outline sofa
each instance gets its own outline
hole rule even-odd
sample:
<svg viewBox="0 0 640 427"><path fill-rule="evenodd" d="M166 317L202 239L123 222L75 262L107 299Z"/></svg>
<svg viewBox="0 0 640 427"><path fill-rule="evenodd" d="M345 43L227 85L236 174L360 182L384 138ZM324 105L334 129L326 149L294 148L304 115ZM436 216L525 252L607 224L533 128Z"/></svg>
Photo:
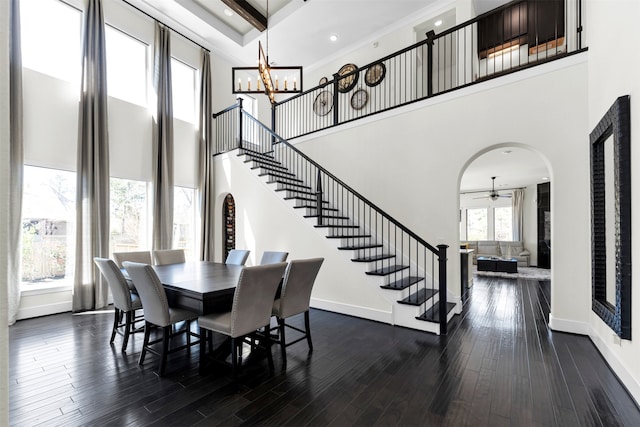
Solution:
<svg viewBox="0 0 640 427"><path fill-rule="evenodd" d="M473 264L477 264L477 257L488 257L511 258L516 258L518 267L528 267L530 264L530 252L526 249L525 249L522 241L500 241L491 240L487 241L461 241L461 248L473 249L472 255L472 260Z"/></svg>

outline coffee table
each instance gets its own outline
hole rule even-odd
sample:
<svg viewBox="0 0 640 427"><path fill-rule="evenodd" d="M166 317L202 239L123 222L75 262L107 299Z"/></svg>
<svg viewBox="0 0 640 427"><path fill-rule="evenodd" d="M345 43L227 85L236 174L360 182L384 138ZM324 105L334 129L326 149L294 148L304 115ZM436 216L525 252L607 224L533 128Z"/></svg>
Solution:
<svg viewBox="0 0 640 427"><path fill-rule="evenodd" d="M517 273L517 260L514 258L508 259L493 257L477 257L477 270L480 271L505 272L508 273Z"/></svg>

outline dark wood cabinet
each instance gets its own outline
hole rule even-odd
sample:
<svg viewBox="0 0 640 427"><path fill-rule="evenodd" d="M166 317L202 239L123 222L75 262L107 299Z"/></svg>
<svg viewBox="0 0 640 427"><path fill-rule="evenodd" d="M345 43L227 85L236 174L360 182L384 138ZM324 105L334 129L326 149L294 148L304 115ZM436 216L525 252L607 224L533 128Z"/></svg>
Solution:
<svg viewBox="0 0 640 427"><path fill-rule="evenodd" d="M551 268L551 225L550 192L550 182L537 185L537 232L538 236L537 253L537 266L541 268Z"/></svg>

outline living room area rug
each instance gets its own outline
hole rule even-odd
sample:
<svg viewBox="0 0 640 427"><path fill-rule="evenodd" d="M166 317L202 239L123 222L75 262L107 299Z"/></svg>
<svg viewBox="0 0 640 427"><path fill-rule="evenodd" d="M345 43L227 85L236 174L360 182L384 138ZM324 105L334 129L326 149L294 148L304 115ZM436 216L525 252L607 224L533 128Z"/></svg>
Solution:
<svg viewBox="0 0 640 427"><path fill-rule="evenodd" d="M489 271L477 271L477 266L473 265L473 276L488 277L509 278L516 279L521 278L535 280L551 280L551 270L542 268L532 267L518 267L518 273L491 272Z"/></svg>

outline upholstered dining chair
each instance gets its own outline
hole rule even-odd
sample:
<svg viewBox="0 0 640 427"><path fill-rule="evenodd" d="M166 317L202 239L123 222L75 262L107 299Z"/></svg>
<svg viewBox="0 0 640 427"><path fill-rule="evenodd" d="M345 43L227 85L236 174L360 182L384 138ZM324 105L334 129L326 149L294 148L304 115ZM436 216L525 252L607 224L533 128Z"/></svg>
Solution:
<svg viewBox="0 0 640 427"><path fill-rule="evenodd" d="M185 263L185 253L183 249L171 249L169 250L153 250L153 257L154 265L165 265L170 264Z"/></svg>
<svg viewBox="0 0 640 427"><path fill-rule="evenodd" d="M145 329L143 346L138 363L139 365L143 365L147 351L160 357L158 373L161 377L165 370L166 361L168 354L185 349L189 349L191 345L195 345L199 341L191 342L190 338L197 335L190 330L192 320L197 319L197 313L184 309L170 307L166 294L161 282L152 267L147 264L128 262L124 262L125 269L134 282L144 308ZM170 348L170 338L186 332L186 345ZM160 338L150 341L151 329L155 327L160 328L162 333ZM186 328L172 334L172 326L184 320ZM152 346L161 342L161 347L159 351Z"/></svg>
<svg viewBox="0 0 640 427"><path fill-rule="evenodd" d="M236 265L243 265L245 264L250 252L249 250L238 250L234 249L230 250L226 259L225 264Z"/></svg>
<svg viewBox="0 0 640 427"><path fill-rule="evenodd" d="M137 262L147 264L152 264L152 259L150 251L130 251L128 252L114 252L113 255L115 262L120 269L124 268L122 264L126 261ZM127 283L132 291L136 293L135 287L132 280L127 278Z"/></svg>
<svg viewBox="0 0 640 427"><path fill-rule="evenodd" d="M272 311L272 315L277 316L278 328L278 337L275 343L280 344L283 368L287 364L286 353L286 347L296 343L306 338L309 348L309 352L313 351L310 329L309 315L310 299L313 286L318 273L325 258L311 258L313 259L291 260L285 273L280 297L273 302ZM286 323L285 319L304 312L305 330L302 330L292 325ZM303 334L303 336L287 343L285 337L285 327L293 329Z"/></svg>
<svg viewBox="0 0 640 427"><path fill-rule="evenodd" d="M244 337L252 337L252 345L258 343L265 350L269 364L270 372L273 373L273 365L269 327L272 306L277 287L286 269L287 263L280 263L261 266L244 267L239 277L233 299L231 310L227 312L205 315L198 318L200 330L200 372L204 373L206 358L206 344L210 336L210 330L230 337L232 375L236 380L238 369L238 347L242 344ZM256 331L261 328L265 328L265 332L260 337L256 337Z"/></svg>
<svg viewBox="0 0 640 427"><path fill-rule="evenodd" d="M264 265L278 263L285 262L288 256L288 252L270 251L264 251L259 265Z"/></svg>
<svg viewBox="0 0 640 427"><path fill-rule="evenodd" d="M136 317L136 311L143 308L141 301L137 295L131 292L130 288L123 274L114 261L106 258L95 257L94 261L100 271L106 280L111 291L115 309L115 313L112 333L110 339L110 344L113 344L116 333L123 335L121 351L126 352L130 335L131 333L141 331L142 329L136 330L135 325L136 321L143 319L140 317ZM122 322L123 314L125 319L124 323Z"/></svg>

